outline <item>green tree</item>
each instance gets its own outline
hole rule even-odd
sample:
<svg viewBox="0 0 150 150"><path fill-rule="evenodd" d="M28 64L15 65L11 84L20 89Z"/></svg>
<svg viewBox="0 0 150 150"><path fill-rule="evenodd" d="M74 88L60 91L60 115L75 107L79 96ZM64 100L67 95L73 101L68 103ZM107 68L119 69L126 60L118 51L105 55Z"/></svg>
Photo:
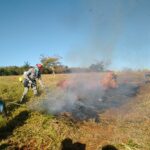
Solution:
<svg viewBox="0 0 150 150"><path fill-rule="evenodd" d="M40 60L43 65L45 69L44 68L44 73L54 73L52 74L58 73L62 73L66 72L66 69L69 69L67 67L62 65L60 61L61 57L55 57L45 56L41 55L41 59Z"/></svg>
<svg viewBox="0 0 150 150"><path fill-rule="evenodd" d="M27 61L25 61L23 67L25 68L29 68L30 67L30 63Z"/></svg>
<svg viewBox="0 0 150 150"><path fill-rule="evenodd" d="M60 57L55 57L45 56L41 55L41 62L43 65L45 69L44 68L46 74L47 73L51 73L55 74L55 69L59 66L61 66L61 63L59 61Z"/></svg>
<svg viewBox="0 0 150 150"><path fill-rule="evenodd" d="M98 63L92 64L90 65L89 68L91 71L105 71L107 67L109 64L108 62L100 61L96 62Z"/></svg>
<svg viewBox="0 0 150 150"><path fill-rule="evenodd" d="M56 57L43 56L42 54L41 59L42 60L40 60L44 67L47 68L54 67L55 66L59 66L61 63L59 61L60 58Z"/></svg>

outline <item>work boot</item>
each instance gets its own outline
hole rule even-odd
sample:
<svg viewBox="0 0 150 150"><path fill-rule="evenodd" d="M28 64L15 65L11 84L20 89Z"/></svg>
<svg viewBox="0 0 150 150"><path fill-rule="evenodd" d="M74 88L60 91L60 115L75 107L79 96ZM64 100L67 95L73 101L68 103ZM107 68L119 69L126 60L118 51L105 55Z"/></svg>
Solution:
<svg viewBox="0 0 150 150"><path fill-rule="evenodd" d="M23 104L24 96L22 96L20 100L17 102L21 104L22 102Z"/></svg>

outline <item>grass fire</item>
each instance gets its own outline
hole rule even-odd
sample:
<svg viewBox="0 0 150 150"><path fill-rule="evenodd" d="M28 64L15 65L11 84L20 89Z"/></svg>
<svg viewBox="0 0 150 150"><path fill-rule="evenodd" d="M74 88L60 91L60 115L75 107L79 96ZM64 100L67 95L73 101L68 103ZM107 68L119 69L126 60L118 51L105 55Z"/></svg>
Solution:
<svg viewBox="0 0 150 150"><path fill-rule="evenodd" d="M66 146L65 143L69 144L72 149L76 147L82 147L88 150L98 150L104 147L110 147L106 145L110 145L123 150L128 148L133 149L142 149L149 150L149 113L150 115L149 106L149 96L148 91L150 87L149 83L146 82L142 72L132 72L128 73L124 72L119 72L115 73L109 70L109 72L95 73L84 73L57 75L44 75L43 78L46 88L39 97L33 97L32 91L29 91L26 104L17 105L13 105L21 92L22 92L23 88L19 88L19 90L11 91L11 87L7 87L12 86L18 89L19 84L17 80L18 76L0 77L0 95L6 103L7 111L7 119L1 117L0 137L1 141L0 146L1 149L43 149L61 149ZM11 81L13 85L11 85L6 81ZM141 135L145 139L141 141Z"/></svg>
<svg viewBox="0 0 150 150"><path fill-rule="evenodd" d="M67 114L76 120L83 120L94 119L95 121L99 121L99 119L98 115L105 110L109 108L116 107L117 107L128 101L130 97L134 96L137 92L139 87L137 84L133 84L127 83L125 84L120 81L120 83L117 83L117 79L116 75L112 72L107 72L103 74L104 75L89 73L91 74L78 74L68 79L64 79L59 81L56 86L57 87L56 91L52 94L49 90L45 99L39 102L38 102L32 106L34 109L41 110L41 111L56 115Z"/></svg>
<svg viewBox="0 0 150 150"><path fill-rule="evenodd" d="M0 85L0 150L150 150L150 41L150 0L42 0L0 0Z"/></svg>

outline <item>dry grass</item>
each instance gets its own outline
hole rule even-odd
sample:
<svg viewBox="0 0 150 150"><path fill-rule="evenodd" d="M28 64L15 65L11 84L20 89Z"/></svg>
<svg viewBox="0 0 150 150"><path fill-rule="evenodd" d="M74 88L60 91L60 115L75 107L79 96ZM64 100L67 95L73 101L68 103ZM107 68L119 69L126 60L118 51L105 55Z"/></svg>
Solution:
<svg viewBox="0 0 150 150"><path fill-rule="evenodd" d="M118 108L112 109L106 111L102 114L100 114L100 123L95 123L92 119L88 121L78 122L75 123L67 118L63 117L55 117L51 115L42 114L39 112L29 110L26 105L20 106L13 106L9 107L9 111L10 111L8 120L4 120L3 118L0 118L0 149L13 150L13 149L36 150L57 150L61 149L61 144L64 139L68 138L72 139L73 143L78 142L86 144L86 150L97 150L104 145L113 145L120 150L150 150L150 127L149 129L150 121L150 85L142 85L139 92L135 97L131 98L130 102ZM0 77L0 97L7 102L14 101L18 100L22 94L23 88L19 82L17 76L12 76L8 77ZM52 75L44 75L43 78L46 87L51 90L55 90L56 85L59 81L70 77L71 75L65 74L67 75L56 75L55 77ZM134 83L140 81L143 74L137 73L132 75L135 79ZM28 104L32 101L37 101L33 97L31 90L27 97L29 101ZM45 92L41 90L41 94L42 93L38 99L42 98L44 96ZM122 74L119 75L123 76Z"/></svg>

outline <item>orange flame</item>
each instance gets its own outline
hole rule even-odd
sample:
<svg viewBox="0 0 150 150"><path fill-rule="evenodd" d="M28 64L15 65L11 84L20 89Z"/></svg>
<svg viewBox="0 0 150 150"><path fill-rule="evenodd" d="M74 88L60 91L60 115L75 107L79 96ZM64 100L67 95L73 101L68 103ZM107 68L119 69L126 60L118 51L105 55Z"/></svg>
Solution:
<svg viewBox="0 0 150 150"><path fill-rule="evenodd" d="M100 83L104 89L115 88L117 88L118 85L117 84L116 78L117 78L116 74L112 72L108 72L100 82Z"/></svg>

